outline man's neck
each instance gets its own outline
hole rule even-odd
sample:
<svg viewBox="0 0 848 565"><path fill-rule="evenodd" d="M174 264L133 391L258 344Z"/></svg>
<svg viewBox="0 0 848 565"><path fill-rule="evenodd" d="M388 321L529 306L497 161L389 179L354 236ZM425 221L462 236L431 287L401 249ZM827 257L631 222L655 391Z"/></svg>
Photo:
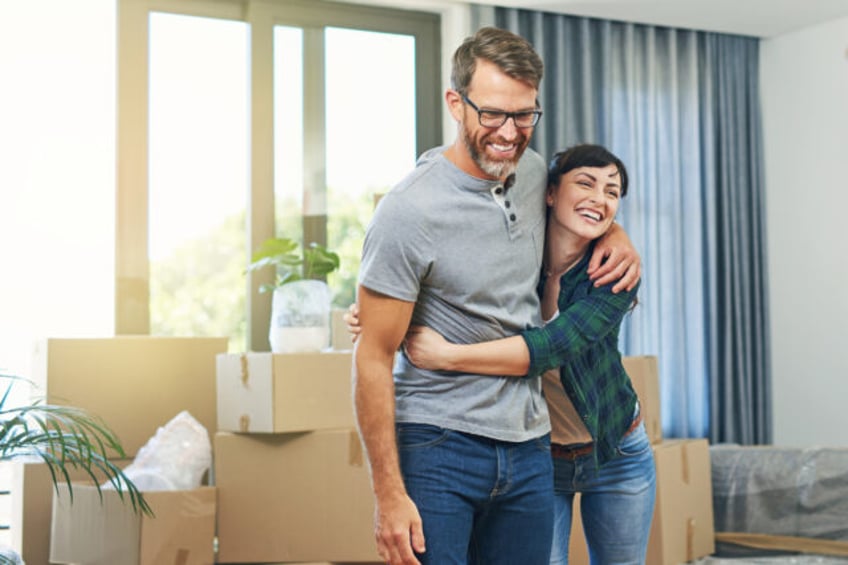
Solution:
<svg viewBox="0 0 848 565"><path fill-rule="evenodd" d="M488 174L479 167L469 154L467 150L463 145L461 140L457 139L454 144L448 147L444 152L444 156L462 171L474 177L486 180L499 180L505 183L505 179L499 179Z"/></svg>

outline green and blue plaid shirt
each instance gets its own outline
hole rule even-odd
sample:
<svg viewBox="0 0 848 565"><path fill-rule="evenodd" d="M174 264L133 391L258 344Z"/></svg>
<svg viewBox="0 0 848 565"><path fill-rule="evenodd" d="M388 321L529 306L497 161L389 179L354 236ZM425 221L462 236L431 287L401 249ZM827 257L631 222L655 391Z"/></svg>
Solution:
<svg viewBox="0 0 848 565"><path fill-rule="evenodd" d="M639 284L629 291L612 294L612 284L595 288L586 271L594 246L594 241L579 262L561 277L558 301L559 315L543 327L525 330L521 333L530 351L530 367L527 376L534 377L549 369L560 367L561 383L594 441L596 462L600 465L616 456L617 446L633 420L637 397L622 363L618 346L619 330L622 319L634 300ZM546 278L543 272L538 289L541 294Z"/></svg>

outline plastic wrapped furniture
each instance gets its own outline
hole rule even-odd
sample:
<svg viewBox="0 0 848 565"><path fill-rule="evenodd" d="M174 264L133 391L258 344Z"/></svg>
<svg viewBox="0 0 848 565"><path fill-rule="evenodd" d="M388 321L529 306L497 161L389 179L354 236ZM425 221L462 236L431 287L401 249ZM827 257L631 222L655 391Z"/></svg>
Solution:
<svg viewBox="0 0 848 565"><path fill-rule="evenodd" d="M761 554L809 551L810 540L822 540L821 548L835 548L836 554L843 549L848 553L848 448L790 448L763 446L713 445L710 449L715 525L718 541L722 540L720 533L766 534L760 537L765 543L760 545ZM732 555L735 551L725 543L717 543L717 555ZM752 551L748 550L736 554L751 555ZM799 538L793 549L792 537ZM818 552L833 551L825 549Z"/></svg>

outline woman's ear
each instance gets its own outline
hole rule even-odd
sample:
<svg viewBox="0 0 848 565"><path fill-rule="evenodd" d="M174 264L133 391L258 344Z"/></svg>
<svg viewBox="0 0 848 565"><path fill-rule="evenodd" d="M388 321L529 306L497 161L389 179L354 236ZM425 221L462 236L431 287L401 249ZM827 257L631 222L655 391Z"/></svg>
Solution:
<svg viewBox="0 0 848 565"><path fill-rule="evenodd" d="M546 189L546 204L549 206L553 206L554 202L554 195L555 187L551 185L549 185Z"/></svg>

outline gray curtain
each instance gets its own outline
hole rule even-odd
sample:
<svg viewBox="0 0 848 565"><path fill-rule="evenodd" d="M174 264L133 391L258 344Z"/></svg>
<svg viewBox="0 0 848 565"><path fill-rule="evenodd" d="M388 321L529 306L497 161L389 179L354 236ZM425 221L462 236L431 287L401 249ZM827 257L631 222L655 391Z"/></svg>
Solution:
<svg viewBox="0 0 848 565"><path fill-rule="evenodd" d="M545 114L533 137L533 147L545 157L578 142L602 143L624 160L631 175L631 191L623 201L618 217L642 255L643 278L638 307L624 322L621 345L625 355L650 354L659 356L663 428L666 437L708 437L712 442L769 443L772 437L767 298L764 197L758 81L758 40L754 38L609 21L524 10L475 6L471 11L475 26L494 25L517 32L532 42L545 60L545 75L539 97Z"/></svg>

